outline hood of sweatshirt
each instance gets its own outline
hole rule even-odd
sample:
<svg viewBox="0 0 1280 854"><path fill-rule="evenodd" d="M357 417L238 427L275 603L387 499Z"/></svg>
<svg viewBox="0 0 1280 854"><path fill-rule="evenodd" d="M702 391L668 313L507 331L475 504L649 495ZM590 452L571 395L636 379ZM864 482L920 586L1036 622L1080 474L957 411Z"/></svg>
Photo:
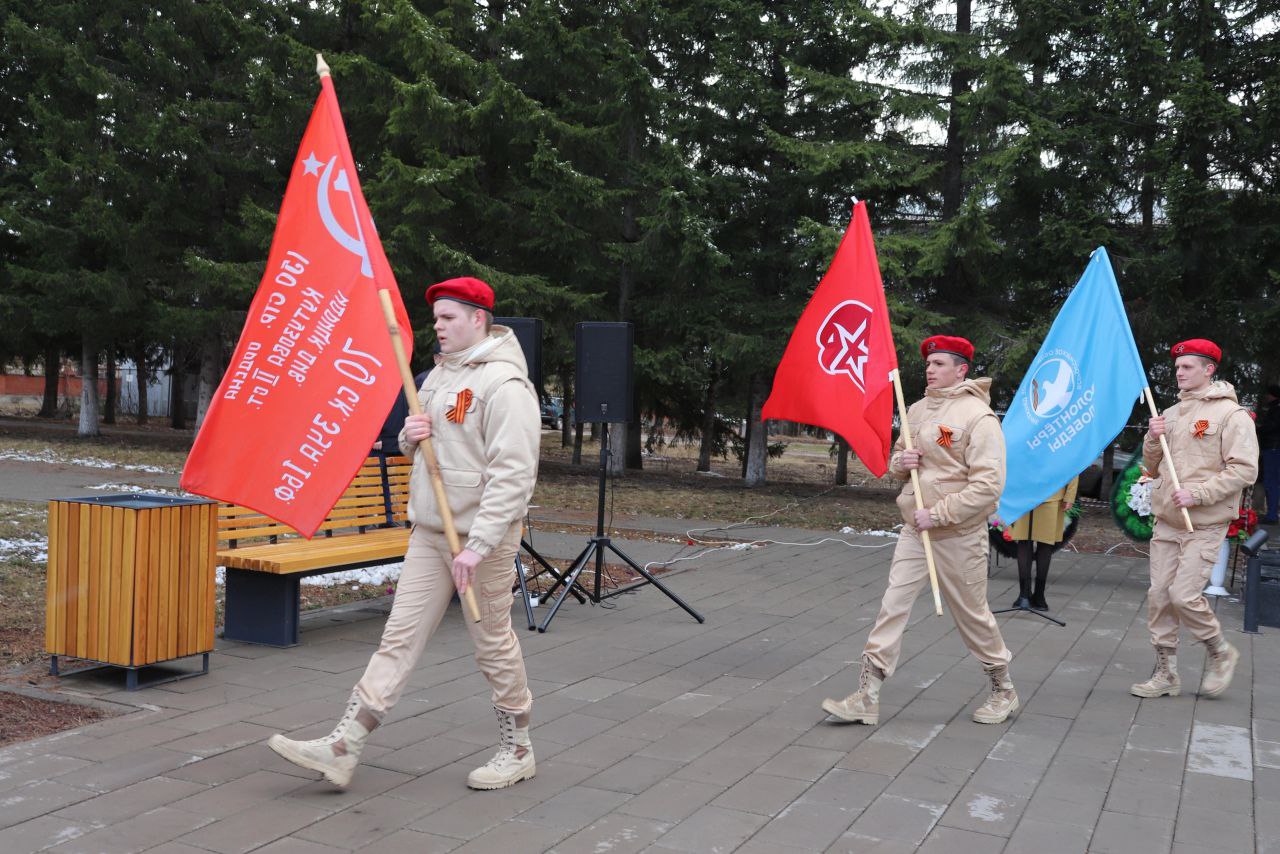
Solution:
<svg viewBox="0 0 1280 854"><path fill-rule="evenodd" d="M484 339L466 350L448 354L438 354L435 358L435 363L440 366L455 367L494 362L507 362L517 367L521 376L526 376L528 372L527 364L522 350L513 330L502 325L494 325Z"/></svg>
<svg viewBox="0 0 1280 854"><path fill-rule="evenodd" d="M956 385L945 388L927 388L925 394L926 398L953 399L968 396L973 396L986 405L990 406L990 389L992 380L986 377L975 379L966 379Z"/></svg>
<svg viewBox="0 0 1280 854"><path fill-rule="evenodd" d="M1233 385L1224 381L1213 381L1204 388L1194 391L1180 391L1178 397L1180 401L1203 400L1226 399L1233 403L1239 403Z"/></svg>

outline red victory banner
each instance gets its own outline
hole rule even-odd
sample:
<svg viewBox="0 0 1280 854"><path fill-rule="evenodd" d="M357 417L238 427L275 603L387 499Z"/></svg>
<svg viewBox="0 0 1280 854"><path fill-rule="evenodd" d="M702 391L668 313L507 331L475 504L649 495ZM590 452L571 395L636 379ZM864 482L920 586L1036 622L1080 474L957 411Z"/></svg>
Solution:
<svg viewBox="0 0 1280 854"><path fill-rule="evenodd" d="M309 538L317 529L368 454L402 382L378 291L389 294L403 342L412 342L408 317L361 191L333 84L322 72L321 90L297 153L282 205L266 268L229 367L220 384L184 468L180 485L190 492L247 506L287 524Z"/></svg>
<svg viewBox="0 0 1280 854"><path fill-rule="evenodd" d="M860 200L828 270L821 280L795 328L776 373L770 397L763 408L762 417L789 420L830 429L845 439L865 466L878 478L886 472L892 438L893 388L890 374L898 368L882 282L865 204Z"/></svg>

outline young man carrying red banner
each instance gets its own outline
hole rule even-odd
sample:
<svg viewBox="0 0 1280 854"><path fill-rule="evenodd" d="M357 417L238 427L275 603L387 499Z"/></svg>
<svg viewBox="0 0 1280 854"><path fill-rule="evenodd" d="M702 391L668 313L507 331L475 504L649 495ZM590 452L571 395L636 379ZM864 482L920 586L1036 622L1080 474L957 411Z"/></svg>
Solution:
<svg viewBox="0 0 1280 854"><path fill-rule="evenodd" d="M1172 347L1179 402L1151 420L1143 445L1143 469L1153 476L1152 507L1156 522L1150 548L1150 588L1148 594L1148 622L1157 662L1151 678L1131 686L1131 693L1140 697L1178 696L1181 689L1176 657L1180 624L1187 626L1195 638L1205 643L1210 653L1199 690L1201 695L1215 698L1228 688L1241 653L1223 637L1221 626L1202 593L1231 521L1238 516L1241 491L1256 480L1259 449L1253 421L1239 404L1232 386L1215 378L1222 350L1208 339L1190 339ZM1172 461L1166 459L1159 441L1165 435ZM1186 531L1182 511L1188 511L1194 531ZM1180 479L1181 488L1174 488L1174 471Z"/></svg>
<svg viewBox="0 0 1280 854"><path fill-rule="evenodd" d="M990 379L968 379L974 349L971 343L960 337L934 336L922 342L927 387L925 397L908 408L907 419L918 448L907 450L900 435L889 463L889 472L899 480L909 481L913 469L918 471L925 509L916 509L914 487L908 482L897 499L905 524L896 547L879 615L864 648L858 691L842 700L825 699L821 708L842 721L878 724L881 682L893 674L900 652L902 637L913 603L927 581L927 564L921 533L928 530L934 545L938 581L962 639L990 677L991 694L972 716L977 723L1001 723L1020 706L1007 670L1011 657L987 602L988 517L995 509L1005 480L1005 448L1000 425L989 405Z"/></svg>
<svg viewBox="0 0 1280 854"><path fill-rule="evenodd" d="M467 620L477 662L492 688L492 701L499 723L499 749L489 762L469 774L467 785L478 790L503 788L535 775L535 761L528 733L531 703L521 648L510 619L515 579L513 557L520 544L521 527L536 480L540 431L539 407L520 346L511 329L491 325L494 294L487 284L475 278L456 278L433 285L427 291L441 353L418 394L425 414L408 417L399 438L402 451L415 458L410 484L409 514L413 529L391 612L378 649L354 691L345 714L328 737L298 742L276 734L268 741L272 749L296 765L319 771L339 787L349 783L367 738L399 698L427 642L436 629L456 589L477 588L483 619L477 623ZM452 558L419 443L431 437L450 496L449 506L466 547Z"/></svg>

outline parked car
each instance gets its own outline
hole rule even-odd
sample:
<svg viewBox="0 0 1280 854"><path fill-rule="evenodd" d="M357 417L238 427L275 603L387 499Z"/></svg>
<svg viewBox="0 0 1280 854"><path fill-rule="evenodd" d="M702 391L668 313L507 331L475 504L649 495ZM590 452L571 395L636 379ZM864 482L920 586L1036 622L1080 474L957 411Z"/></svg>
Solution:
<svg viewBox="0 0 1280 854"><path fill-rule="evenodd" d="M1102 495L1101 490L1103 470L1105 456L1100 454L1093 463L1080 474L1078 492L1080 496L1105 500L1109 500L1110 495ZM1111 465L1112 469L1111 484L1130 463L1134 451L1125 451L1117 448L1114 453Z"/></svg>
<svg viewBox="0 0 1280 854"><path fill-rule="evenodd" d="M541 420L543 425L552 429L560 429L562 424L563 412L563 403L562 398L556 397L549 397L540 405L541 413Z"/></svg>

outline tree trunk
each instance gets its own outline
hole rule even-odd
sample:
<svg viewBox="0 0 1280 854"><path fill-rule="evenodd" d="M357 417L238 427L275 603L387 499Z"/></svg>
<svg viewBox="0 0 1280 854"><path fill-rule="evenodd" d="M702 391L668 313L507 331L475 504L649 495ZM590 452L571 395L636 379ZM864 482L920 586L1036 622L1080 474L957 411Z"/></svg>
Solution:
<svg viewBox="0 0 1280 854"><path fill-rule="evenodd" d="M709 473L712 453L715 445L716 435L716 416L715 412L719 381L717 363L712 360L706 394L704 401L704 411L701 440L696 471Z"/></svg>
<svg viewBox="0 0 1280 854"><path fill-rule="evenodd" d="M217 388L221 375L222 348L220 338L215 334L211 334L202 342L200 364L196 424L197 428L202 424Z"/></svg>
<svg viewBox="0 0 1280 854"><path fill-rule="evenodd" d="M968 94L972 75L970 71L963 67L958 56L953 56L948 103L948 120L942 180L942 215L944 222L952 219L959 210L964 197L963 175L965 142L964 131L958 109L958 101L964 95ZM956 35L968 35L971 31L971 10L972 0L956 0Z"/></svg>
<svg viewBox="0 0 1280 854"><path fill-rule="evenodd" d="M1160 98L1154 94L1149 100L1147 113L1143 120L1144 127L1141 133L1141 151L1137 163L1141 173L1139 192L1139 203L1142 233L1149 239L1154 229L1154 214L1156 203L1155 175L1159 165L1159 155L1156 150L1159 117L1157 112Z"/></svg>
<svg viewBox="0 0 1280 854"><path fill-rule="evenodd" d="M145 345L140 344L135 348L134 359L136 370L137 398L137 408L136 421L139 425L148 423L149 414L148 409L149 402L148 395L149 380L147 358Z"/></svg>
<svg viewBox="0 0 1280 854"><path fill-rule="evenodd" d="M967 39L962 38L971 32L971 0L956 0L955 49L947 56L952 68L947 99L948 118L941 176L941 216L944 223L949 222L955 218L963 205L966 193L964 180L966 137L965 128L961 113L960 101L970 90L972 75L964 66L963 54L967 51ZM972 294L960 262L959 246L952 246L947 255L941 274L934 283L939 304L950 308L972 299Z"/></svg>
<svg viewBox="0 0 1280 854"><path fill-rule="evenodd" d="M44 387L42 405L38 417L53 418L57 412L59 382L61 375L61 351L59 347L53 344L46 345L44 356Z"/></svg>
<svg viewBox="0 0 1280 854"><path fill-rule="evenodd" d="M116 351L114 345L107 347L106 376L106 397L103 415L103 423L112 425L116 424L116 410L118 393L116 363Z"/></svg>
<svg viewBox="0 0 1280 854"><path fill-rule="evenodd" d="M841 437L837 437L838 447L835 476L835 481L836 485L843 486L848 484L848 464L850 452L850 447L846 441Z"/></svg>
<svg viewBox="0 0 1280 854"><path fill-rule="evenodd" d="M761 375L753 375L750 385L749 439L747 444L746 465L744 479L745 485L751 487L764 484L766 480L766 473L768 438L767 424L761 420L761 413L766 397L765 381Z"/></svg>
<svg viewBox="0 0 1280 854"><path fill-rule="evenodd" d="M611 425L611 443L617 452L611 460L618 458L617 470L624 468L642 469L640 413L638 403L638 393L633 384L631 404L632 417L629 423ZM627 170L640 162L640 134L636 112L631 112L623 119L625 126L623 133L621 157ZM635 287L635 271L629 258L625 255L619 268L618 317L623 323L630 320L630 297ZM620 234L624 246L631 247L638 243L640 236L637 214L637 204L635 191L624 196ZM644 40L643 29L637 16L628 18L628 33L633 45L640 49ZM629 177L624 179L630 184Z"/></svg>
<svg viewBox="0 0 1280 854"><path fill-rule="evenodd" d="M185 359L183 354L175 347L171 355L170 376L170 419L171 427L175 429L186 429L185 410Z"/></svg>
<svg viewBox="0 0 1280 854"><path fill-rule="evenodd" d="M1114 442L1107 445L1103 453L1101 478L1099 492L1099 498L1105 501L1109 500L1112 488L1113 474L1113 467L1115 448Z"/></svg>
<svg viewBox="0 0 1280 854"><path fill-rule="evenodd" d="M636 470L643 470L643 423L638 413L638 396L633 396L633 410L636 414L632 422L626 425L627 431L625 450L626 458L626 468Z"/></svg>
<svg viewBox="0 0 1280 854"><path fill-rule="evenodd" d="M86 335L82 340L81 372L82 386L78 435L82 437L95 437L100 435L99 418L99 401L97 383L98 377L97 352Z"/></svg>
<svg viewBox="0 0 1280 854"><path fill-rule="evenodd" d="M625 474L628 436L629 431L626 424L609 424L609 446L608 469L610 474L615 475Z"/></svg>
<svg viewBox="0 0 1280 854"><path fill-rule="evenodd" d="M584 424L581 422L576 422L575 427L575 437L573 446L572 465L581 465L584 430Z"/></svg>
<svg viewBox="0 0 1280 854"><path fill-rule="evenodd" d="M574 443L572 436L573 431L571 427L571 414L573 407L571 376L566 368L561 374L562 402L561 424L560 426L562 447L571 447Z"/></svg>

